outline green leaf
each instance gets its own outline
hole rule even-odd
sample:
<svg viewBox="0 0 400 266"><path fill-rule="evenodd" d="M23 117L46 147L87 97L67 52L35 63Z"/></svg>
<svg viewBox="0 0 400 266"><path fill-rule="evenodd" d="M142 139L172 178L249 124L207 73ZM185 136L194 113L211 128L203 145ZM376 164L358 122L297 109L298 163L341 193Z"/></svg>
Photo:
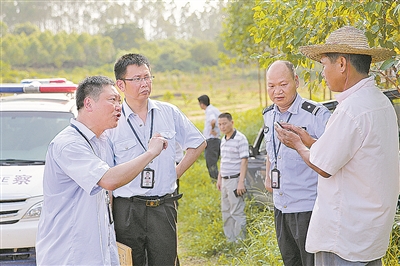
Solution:
<svg viewBox="0 0 400 266"><path fill-rule="evenodd" d="M396 60L392 58L393 59L389 59L383 62L380 68L380 70L384 71L390 68L395 65L395 64L397 60Z"/></svg>

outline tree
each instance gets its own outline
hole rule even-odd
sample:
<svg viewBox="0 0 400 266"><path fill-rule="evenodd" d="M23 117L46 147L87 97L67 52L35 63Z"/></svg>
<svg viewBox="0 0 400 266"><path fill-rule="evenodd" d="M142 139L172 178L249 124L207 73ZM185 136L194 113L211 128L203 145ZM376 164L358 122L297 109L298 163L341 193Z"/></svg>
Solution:
<svg viewBox="0 0 400 266"><path fill-rule="evenodd" d="M1 37L5 36L8 32L8 25L4 22L0 21L0 37Z"/></svg>
<svg viewBox="0 0 400 266"><path fill-rule="evenodd" d="M321 77L315 69L315 63L303 56L298 51L299 46L324 43L328 35L334 30L346 25L351 25L361 29L365 29L370 46L378 46L394 49L399 55L400 39L400 2L391 0L369 0L345 1L329 0L325 1L307 0L296 1L292 0L256 0L254 7L254 26L250 30L256 43L264 43L272 49L260 54L260 64L267 66L278 57L287 59L304 68L300 74L303 79L309 83L310 88L317 87L321 81ZM399 79L393 79L386 72L390 69L395 78L399 76L400 63L398 55L397 57L375 65L372 70L391 80L390 85L396 85L399 90ZM317 76L317 80L312 79Z"/></svg>
<svg viewBox="0 0 400 266"><path fill-rule="evenodd" d="M217 44L216 42L208 41L200 41L193 45L193 46L190 50L192 60L199 63L204 66L208 66L217 65L218 53L218 49Z"/></svg>
<svg viewBox="0 0 400 266"><path fill-rule="evenodd" d="M143 29L138 28L137 24L131 23L127 23L125 24L121 24L113 26L111 25L108 26L103 35L108 36L114 41L114 48L122 50L128 50L134 48L139 48L139 44L141 40L144 40L144 34Z"/></svg>
<svg viewBox="0 0 400 266"><path fill-rule="evenodd" d="M25 22L27 23L17 24L14 28L13 33L18 35L23 33L28 36L34 33L39 32L39 28L35 25L29 22Z"/></svg>
<svg viewBox="0 0 400 266"><path fill-rule="evenodd" d="M264 92L266 101L264 105L268 105L264 71L261 71L260 65L258 64L257 54L261 54L269 49L265 43L261 42L256 42L249 32L254 25L253 17L254 13L253 9L254 5L254 1L233 1L228 4L225 11L228 15L223 24L223 29L221 33L221 37L224 41L224 47L231 54L221 53L221 59L224 64L243 64L248 65L253 64L257 64L258 70L260 105L262 105L262 86L261 81L264 80ZM240 13L240 16L236 15ZM262 78L262 73L264 74Z"/></svg>

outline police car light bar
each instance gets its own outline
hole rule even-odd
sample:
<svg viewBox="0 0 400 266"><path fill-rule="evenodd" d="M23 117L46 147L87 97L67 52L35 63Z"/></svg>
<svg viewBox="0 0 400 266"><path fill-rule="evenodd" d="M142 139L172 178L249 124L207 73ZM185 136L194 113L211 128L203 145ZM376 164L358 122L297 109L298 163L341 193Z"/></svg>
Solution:
<svg viewBox="0 0 400 266"><path fill-rule="evenodd" d="M22 83L18 83L0 84L0 93L73 93L77 89L77 85L75 84L69 84L57 83L42 84L38 82L35 82L27 84Z"/></svg>
<svg viewBox="0 0 400 266"><path fill-rule="evenodd" d="M67 83L67 80L64 78L51 78L47 79L24 79L20 82L23 83L31 83L36 81L42 83L40 84L55 83Z"/></svg>

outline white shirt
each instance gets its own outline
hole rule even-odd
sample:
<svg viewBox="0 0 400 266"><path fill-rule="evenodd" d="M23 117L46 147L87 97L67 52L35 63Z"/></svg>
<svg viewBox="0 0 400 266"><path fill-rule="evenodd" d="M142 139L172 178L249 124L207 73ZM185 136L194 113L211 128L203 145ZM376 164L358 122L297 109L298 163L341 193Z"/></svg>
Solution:
<svg viewBox="0 0 400 266"><path fill-rule="evenodd" d="M325 132L313 145L310 150L310 162L329 174L330 178L319 177L317 191L317 197L309 226L306 244L306 250L312 253L323 251L331 252L349 261L370 261L383 257L387 249L395 213L399 189L398 134L397 118L391 102L375 87L373 77L362 80L351 88L336 96L339 104L329 120Z"/></svg>
<svg viewBox="0 0 400 266"><path fill-rule="evenodd" d="M210 105L207 106L205 110L205 122L203 131L203 135L204 135L206 139L213 138L220 138L220 131L218 125L218 117L221 113L217 108L210 104ZM215 120L215 125L214 130L217 134L216 136L211 134L212 129L211 124L212 120Z"/></svg>
<svg viewBox="0 0 400 266"><path fill-rule="evenodd" d="M85 126L72 118L71 123L77 127L89 140L95 152L84 138L75 128L69 126L57 135L49 145L44 172L43 188L44 192L44 203L38 227L36 250L38 265L119 265L118 253L113 224L110 225L107 207L105 190L96 184L110 167L106 162L107 139L103 135L99 138Z"/></svg>
<svg viewBox="0 0 400 266"><path fill-rule="evenodd" d="M175 192L176 187L176 181L177 177L176 170L176 146L175 142L179 143L183 150L199 147L205 140L203 136L200 132L186 116L175 106L168 103L151 100L149 98L147 119L144 123L129 107L125 101L123 104L123 113L117 127L107 131L113 149L114 159L114 164L117 165L128 161L144 153L150 139L150 134L159 133L168 139L168 148L164 150L147 166L154 171L154 188L141 188L141 173L128 184L113 191L113 195L117 197L145 196L161 196ZM136 137L128 122L128 118L131 123L139 138Z"/></svg>

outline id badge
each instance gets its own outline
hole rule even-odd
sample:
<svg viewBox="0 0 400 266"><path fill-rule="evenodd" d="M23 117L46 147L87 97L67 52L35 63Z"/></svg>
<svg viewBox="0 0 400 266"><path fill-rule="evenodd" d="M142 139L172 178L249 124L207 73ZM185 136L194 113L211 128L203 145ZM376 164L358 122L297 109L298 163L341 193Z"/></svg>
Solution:
<svg viewBox="0 0 400 266"><path fill-rule="evenodd" d="M270 174L271 180L271 187L274 189L279 189L280 187L280 171L277 169L275 168L271 170L271 176Z"/></svg>
<svg viewBox="0 0 400 266"><path fill-rule="evenodd" d="M142 171L141 176L141 188L153 188L154 186L154 170L150 168L146 168Z"/></svg>

